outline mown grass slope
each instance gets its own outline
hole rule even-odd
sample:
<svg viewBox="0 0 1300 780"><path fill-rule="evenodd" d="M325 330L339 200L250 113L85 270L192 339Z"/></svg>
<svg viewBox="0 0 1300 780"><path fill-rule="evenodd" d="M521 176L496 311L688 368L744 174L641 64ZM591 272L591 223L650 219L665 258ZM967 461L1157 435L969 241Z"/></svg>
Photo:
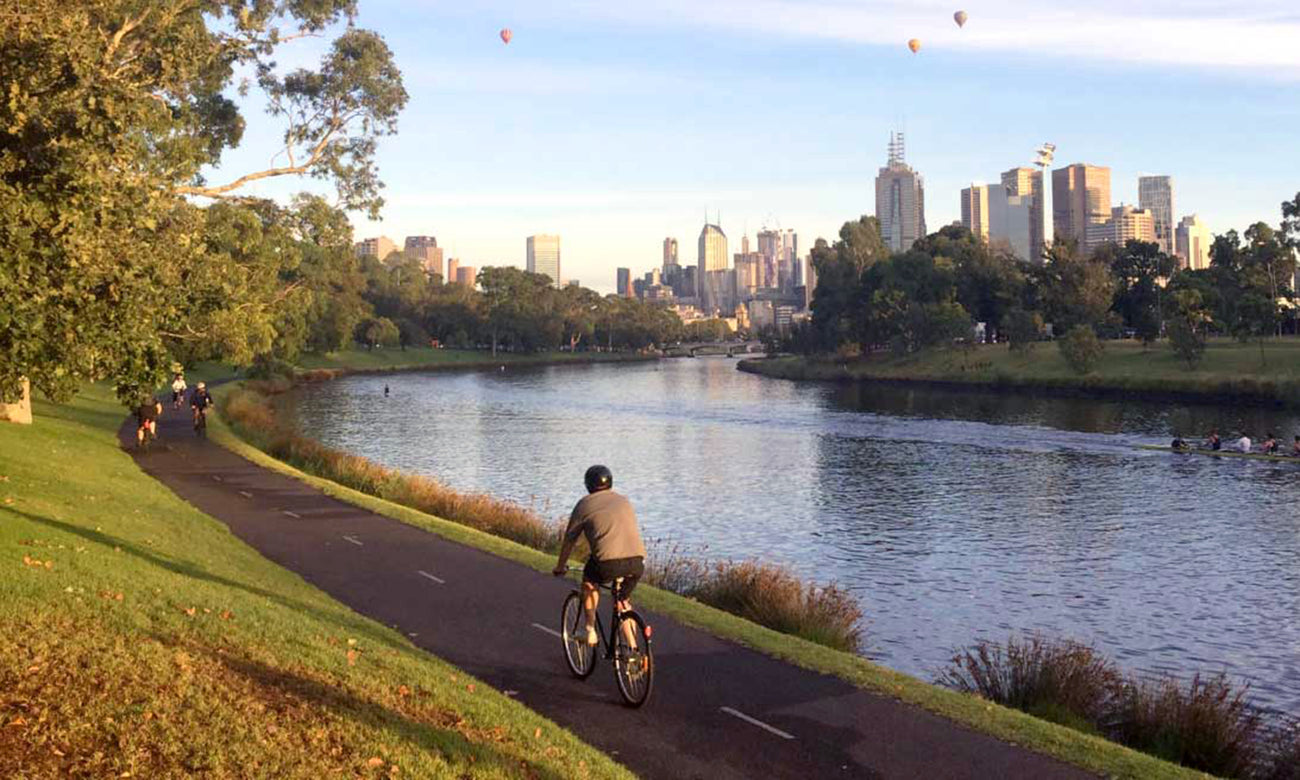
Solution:
<svg viewBox="0 0 1300 780"><path fill-rule="evenodd" d="M0 425L0 777L148 777L631 777L625 770L554 724L408 643L402 636L347 609L235 539L224 526L197 511L142 473L113 436L124 415L107 390L94 387L66 407L37 402L35 426Z"/></svg>

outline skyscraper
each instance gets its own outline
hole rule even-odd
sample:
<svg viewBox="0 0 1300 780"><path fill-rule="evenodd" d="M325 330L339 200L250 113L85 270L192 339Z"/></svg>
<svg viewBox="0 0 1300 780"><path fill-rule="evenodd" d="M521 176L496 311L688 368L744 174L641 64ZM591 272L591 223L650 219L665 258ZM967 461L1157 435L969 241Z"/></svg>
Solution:
<svg viewBox="0 0 1300 780"><path fill-rule="evenodd" d="M728 270L727 239L720 226L706 222L698 238L697 292L702 308L707 307L706 290L709 271Z"/></svg>
<svg viewBox="0 0 1300 780"><path fill-rule="evenodd" d="M1008 251L1021 260L1030 259L1032 250L1031 225L1031 201L1029 197L1009 194L1006 188L1000 185L989 185L989 229L988 242L991 248Z"/></svg>
<svg viewBox="0 0 1300 780"><path fill-rule="evenodd" d="M1081 248L1088 243L1088 226L1105 222L1111 218L1111 201L1110 168L1083 164L1074 164L1052 171L1053 201L1053 229L1057 239L1076 240Z"/></svg>
<svg viewBox="0 0 1300 780"><path fill-rule="evenodd" d="M436 238L432 236L406 236L404 244L404 254L409 258L418 260L427 273L437 273L441 274L443 261L443 250L437 246Z"/></svg>
<svg viewBox="0 0 1300 780"><path fill-rule="evenodd" d="M365 239L355 244L355 250L358 257L374 257L382 261L387 258L389 254L396 250L396 244L386 236Z"/></svg>
<svg viewBox="0 0 1300 780"><path fill-rule="evenodd" d="M1139 178L1139 208L1152 212L1154 221L1156 240L1162 252L1172 256L1175 252L1174 218L1175 210L1175 203L1173 179L1169 176L1144 176Z"/></svg>
<svg viewBox="0 0 1300 780"><path fill-rule="evenodd" d="M792 292L797 283L797 275L796 270L798 255L798 237L793 229L787 229L781 232L781 253L778 265L778 281L777 286L785 293Z"/></svg>
<svg viewBox="0 0 1300 780"><path fill-rule="evenodd" d="M447 269L445 279L445 283L452 284L457 282L457 273L459 266L459 260L456 258L448 258L447 263Z"/></svg>
<svg viewBox="0 0 1300 780"><path fill-rule="evenodd" d="M976 237L987 241L989 237L989 216L990 186L973 184L969 187L961 190L961 217L962 225Z"/></svg>
<svg viewBox="0 0 1300 780"><path fill-rule="evenodd" d="M1029 210L1029 253L1024 259L1037 263L1042 263L1045 249L1044 232L1044 203L1043 172L1029 167L1018 167L1005 172L1001 176L1001 182L1009 197L1025 197Z"/></svg>
<svg viewBox="0 0 1300 780"><path fill-rule="evenodd" d="M633 296L632 272L629 268L619 267L616 271L616 294L622 297L629 298Z"/></svg>
<svg viewBox="0 0 1300 780"><path fill-rule="evenodd" d="M560 287L561 280L560 235L538 234L527 238L526 247L526 270L532 273L543 274L549 277L554 285Z"/></svg>
<svg viewBox="0 0 1300 780"><path fill-rule="evenodd" d="M1196 214L1183 217L1176 230L1176 252L1181 269L1202 270L1209 267L1210 249L1213 239L1208 227Z"/></svg>
<svg viewBox="0 0 1300 780"><path fill-rule="evenodd" d="M671 268L679 265L678 250L678 242L676 238L668 237L663 240L663 260L662 264L663 274L666 278L672 274Z"/></svg>
<svg viewBox="0 0 1300 780"><path fill-rule="evenodd" d="M906 164L904 138L902 133L891 133L887 166L880 169L875 181L876 197L876 214L886 247L895 252L907 251L915 241L926 234L924 210L924 197L923 178Z"/></svg>
<svg viewBox="0 0 1300 780"><path fill-rule="evenodd" d="M455 283L473 288L477 286L477 273L475 267L462 265L457 268Z"/></svg>
<svg viewBox="0 0 1300 780"><path fill-rule="evenodd" d="M1103 222L1092 223L1088 225L1084 247L1085 251L1090 253L1105 243L1113 243L1122 247L1130 240L1155 242L1154 218L1152 212L1135 208L1130 205L1122 204L1111 210L1111 218Z"/></svg>
<svg viewBox="0 0 1300 780"><path fill-rule="evenodd" d="M759 271L759 286L763 288L773 288L777 286L779 277L778 265L783 254L781 234L777 231L764 228L757 233L757 253L761 259Z"/></svg>
<svg viewBox="0 0 1300 780"><path fill-rule="evenodd" d="M812 260L811 253L804 264L806 269L804 282L805 294L805 308L810 308L814 297L817 284L817 275L816 268Z"/></svg>

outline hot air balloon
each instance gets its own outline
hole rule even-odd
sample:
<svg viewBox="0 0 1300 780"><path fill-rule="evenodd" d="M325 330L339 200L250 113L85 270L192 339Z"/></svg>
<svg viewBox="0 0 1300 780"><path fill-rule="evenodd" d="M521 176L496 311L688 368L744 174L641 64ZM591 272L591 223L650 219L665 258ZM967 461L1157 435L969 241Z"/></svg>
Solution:
<svg viewBox="0 0 1300 780"><path fill-rule="evenodd" d="M908 41L908 47L914 54L918 52L921 48L921 41L915 38Z"/></svg>
<svg viewBox="0 0 1300 780"><path fill-rule="evenodd" d="M501 40L506 44L510 43L512 36L512 32L509 28L501 29L500 36Z"/></svg>
<svg viewBox="0 0 1300 780"><path fill-rule="evenodd" d="M954 19L959 27L963 27L969 18L967 12L960 10L954 14Z"/></svg>

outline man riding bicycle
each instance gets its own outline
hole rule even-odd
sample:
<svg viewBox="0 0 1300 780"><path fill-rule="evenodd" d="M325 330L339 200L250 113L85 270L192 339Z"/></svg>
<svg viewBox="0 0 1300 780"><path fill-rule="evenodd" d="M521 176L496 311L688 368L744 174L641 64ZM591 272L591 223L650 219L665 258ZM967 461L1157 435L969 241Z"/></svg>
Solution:
<svg viewBox="0 0 1300 780"><path fill-rule="evenodd" d="M143 398L136 409L137 427L137 446L143 448L146 443L146 438L156 438L157 419L162 412L162 404L152 397Z"/></svg>
<svg viewBox="0 0 1300 780"><path fill-rule="evenodd" d="M205 382L199 381L191 396L191 405L193 413L195 431L200 429L201 422L201 418L205 416L207 408L213 404L213 400L206 388Z"/></svg>
<svg viewBox="0 0 1300 780"><path fill-rule="evenodd" d="M567 561L579 536L585 536L592 551L584 567L582 583L587 645L596 645L599 641L595 625L599 594L598 585L623 578L621 594L624 600L617 605L619 609L626 610L631 608L627 598L644 572L645 547L642 541L635 513L628 499L613 491L613 475L606 466L594 465L585 472L584 481L589 494L577 503L572 512L553 575L562 576L567 572Z"/></svg>

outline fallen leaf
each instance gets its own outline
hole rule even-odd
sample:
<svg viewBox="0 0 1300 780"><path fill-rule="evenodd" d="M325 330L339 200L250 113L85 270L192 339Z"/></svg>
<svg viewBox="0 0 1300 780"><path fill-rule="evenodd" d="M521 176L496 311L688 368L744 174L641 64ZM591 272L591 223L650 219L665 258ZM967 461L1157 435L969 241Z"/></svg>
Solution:
<svg viewBox="0 0 1300 780"><path fill-rule="evenodd" d="M349 646L355 646L357 643L356 639L350 638L346 641Z"/></svg>
<svg viewBox="0 0 1300 780"><path fill-rule="evenodd" d="M371 757L367 762L367 767L378 767L384 765L384 759L377 757Z"/></svg>
<svg viewBox="0 0 1300 780"><path fill-rule="evenodd" d="M473 684L468 684L467 687L468 692L472 692L471 693L475 691L475 685Z"/></svg>
<svg viewBox="0 0 1300 780"><path fill-rule="evenodd" d="M233 613L229 610L223 610L220 614L220 618L224 620L231 620L233 617Z"/></svg>
<svg viewBox="0 0 1300 780"><path fill-rule="evenodd" d="M3 502L7 505L12 505L14 502L12 498L10 497L6 497Z"/></svg>
<svg viewBox="0 0 1300 780"><path fill-rule="evenodd" d="M64 757L65 753L57 748L51 748L53 754L58 757Z"/></svg>
<svg viewBox="0 0 1300 780"><path fill-rule="evenodd" d="M11 721L8 725L12 727L18 727L25 726L27 722L24 718L18 717Z"/></svg>
<svg viewBox="0 0 1300 780"><path fill-rule="evenodd" d="M534 737L536 738L540 738L541 736L542 731L540 727L535 729Z"/></svg>
<svg viewBox="0 0 1300 780"><path fill-rule="evenodd" d="M355 666L358 653L354 650L347 650L347 658L349 666Z"/></svg>
<svg viewBox="0 0 1300 780"><path fill-rule="evenodd" d="M397 765L392 765L389 770L389 774L395 776L401 771Z"/></svg>
<svg viewBox="0 0 1300 780"><path fill-rule="evenodd" d="M404 697L410 695L410 689L405 685L400 685L398 688L398 695Z"/></svg>
<svg viewBox="0 0 1300 780"><path fill-rule="evenodd" d="M183 612L187 615L191 617L195 616L198 610L194 607L191 607L183 610Z"/></svg>

